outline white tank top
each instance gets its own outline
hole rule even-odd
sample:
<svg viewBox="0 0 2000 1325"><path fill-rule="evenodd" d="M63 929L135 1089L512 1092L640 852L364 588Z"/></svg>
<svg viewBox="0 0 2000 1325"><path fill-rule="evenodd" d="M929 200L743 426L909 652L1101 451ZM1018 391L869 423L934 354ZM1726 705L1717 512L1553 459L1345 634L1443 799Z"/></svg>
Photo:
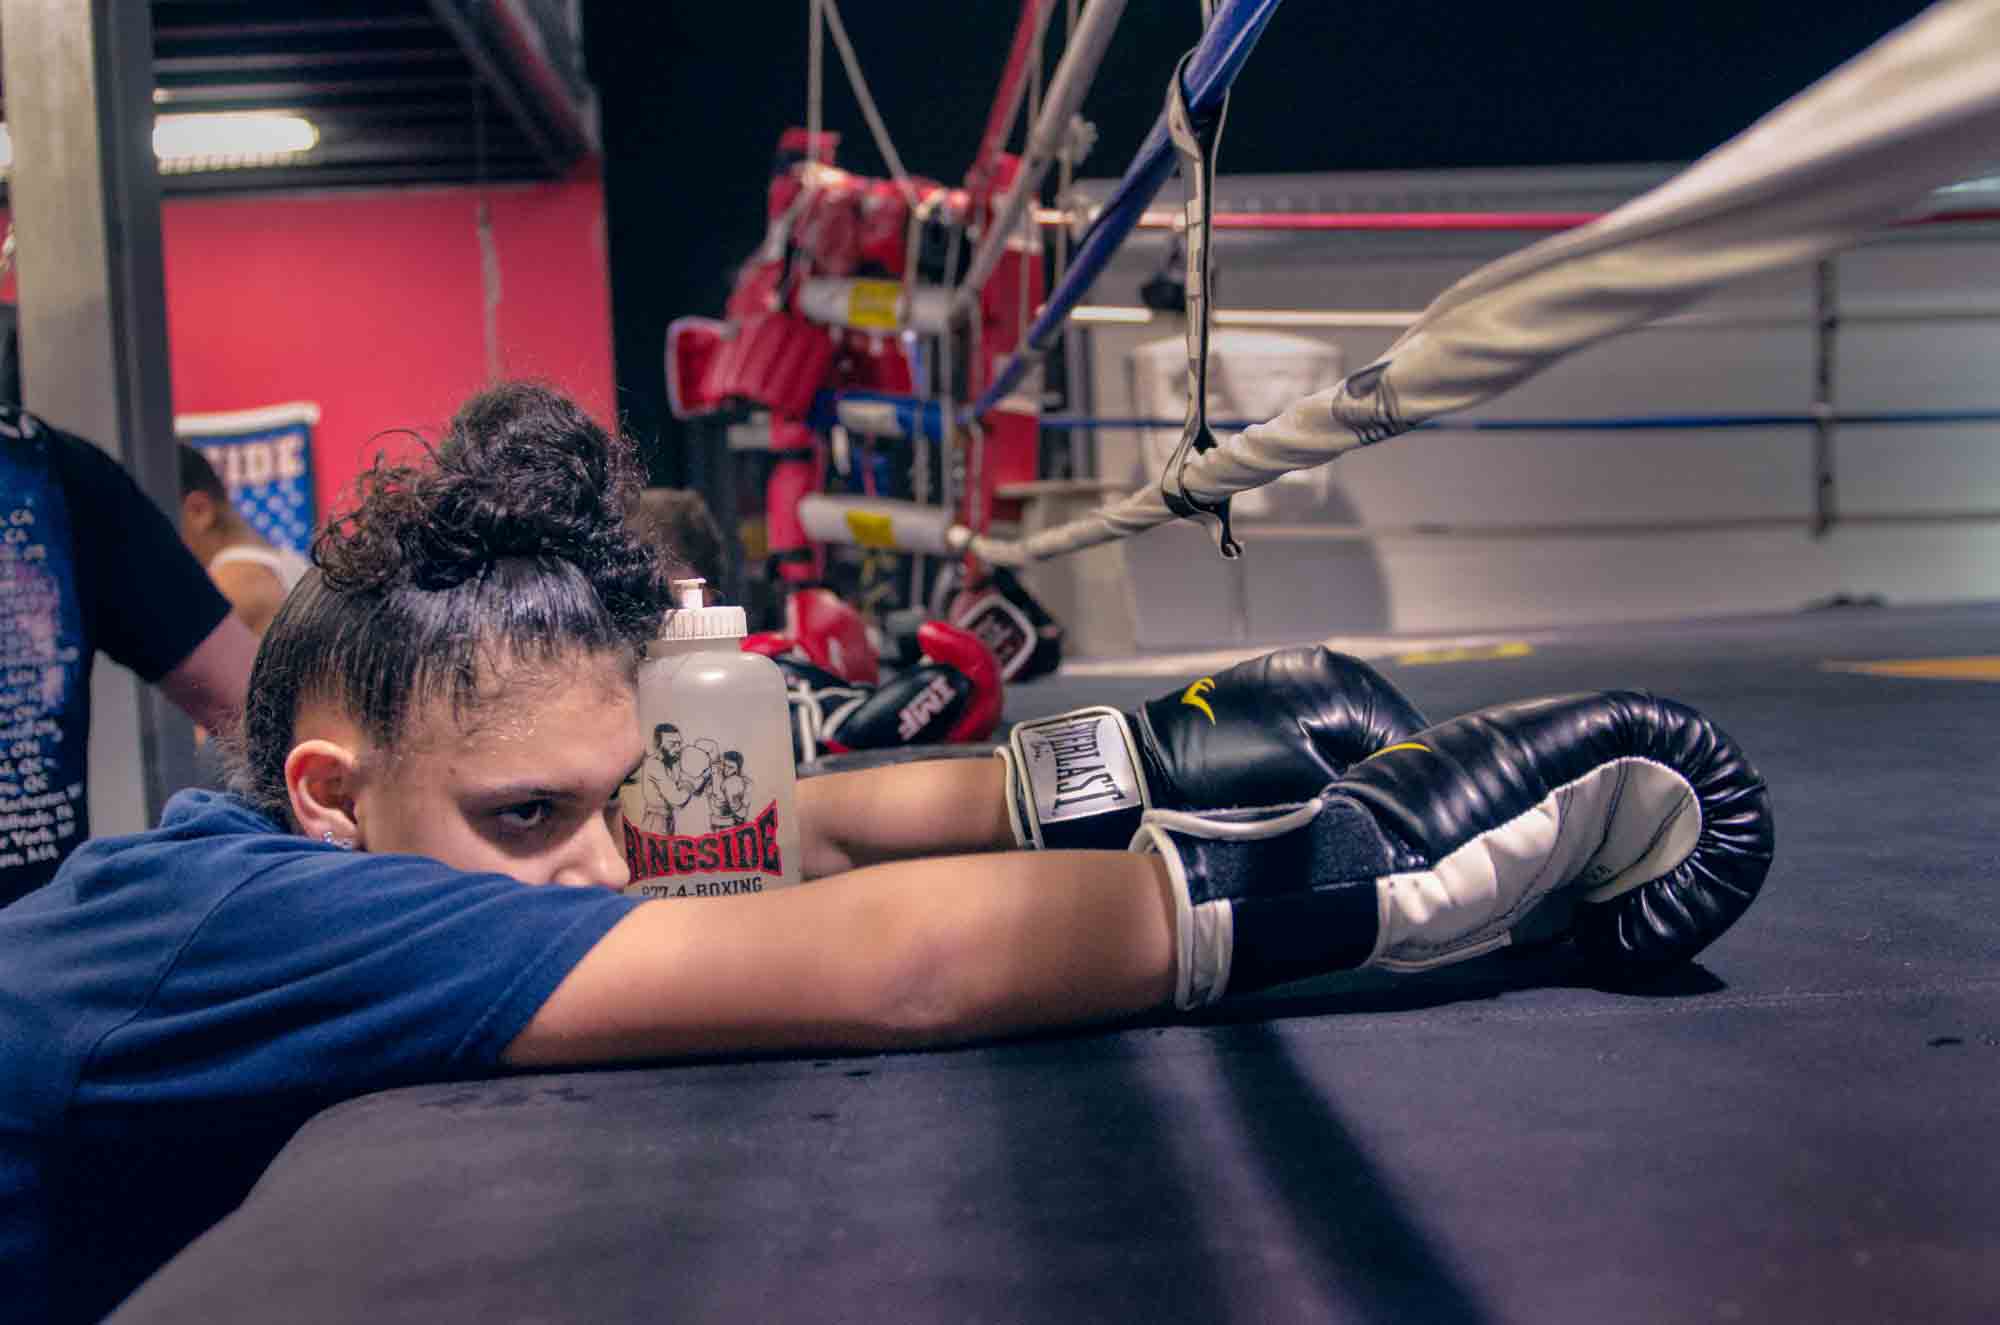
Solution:
<svg viewBox="0 0 2000 1325"><path fill-rule="evenodd" d="M245 545L236 545L224 549L215 555L208 564L210 568L229 563L250 563L264 567L279 579L284 592L288 594L296 583L310 568L310 563L298 553L288 548Z"/></svg>

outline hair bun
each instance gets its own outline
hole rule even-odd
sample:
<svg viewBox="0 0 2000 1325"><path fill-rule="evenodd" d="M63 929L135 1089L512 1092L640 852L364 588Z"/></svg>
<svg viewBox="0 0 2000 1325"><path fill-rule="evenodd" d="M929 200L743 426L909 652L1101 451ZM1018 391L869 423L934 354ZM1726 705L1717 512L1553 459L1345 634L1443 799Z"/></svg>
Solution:
<svg viewBox="0 0 2000 1325"><path fill-rule="evenodd" d="M346 592L382 591L402 583L425 591L448 588L484 573L497 562L515 558L564 560L584 570L614 613L627 605L655 614L666 600L663 579L650 549L627 528L626 517L638 492L637 462L629 442L607 433L571 400L545 387L516 382L491 388L463 405L427 466L391 465L379 458L357 481L358 502L352 510L329 524L315 544L315 556L329 585Z"/></svg>

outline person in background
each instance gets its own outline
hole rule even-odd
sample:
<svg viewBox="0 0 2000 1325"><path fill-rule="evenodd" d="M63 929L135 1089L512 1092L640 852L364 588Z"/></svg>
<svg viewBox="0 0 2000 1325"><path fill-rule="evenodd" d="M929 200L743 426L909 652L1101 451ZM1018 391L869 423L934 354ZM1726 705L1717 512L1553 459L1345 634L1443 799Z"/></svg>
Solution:
<svg viewBox="0 0 2000 1325"><path fill-rule="evenodd" d="M45 885L66 857L89 836L86 763L90 725L90 675L99 650L154 684L196 722L213 728L233 725L242 708L257 641L185 548L162 512L111 457L89 442L59 431L15 406L0 404L0 825L0 907Z"/></svg>
<svg viewBox="0 0 2000 1325"><path fill-rule="evenodd" d="M181 507L179 526L181 538L253 633L261 637L287 594L310 567L306 559L293 550L274 545L262 537L236 509L219 475L200 450L182 443L178 446Z"/></svg>
<svg viewBox="0 0 2000 1325"><path fill-rule="evenodd" d="M701 494L693 489L649 487L640 494L633 520L640 537L660 551L669 564L669 574L675 578L698 576L706 582L708 601L716 601L727 585L728 562L721 530Z"/></svg>

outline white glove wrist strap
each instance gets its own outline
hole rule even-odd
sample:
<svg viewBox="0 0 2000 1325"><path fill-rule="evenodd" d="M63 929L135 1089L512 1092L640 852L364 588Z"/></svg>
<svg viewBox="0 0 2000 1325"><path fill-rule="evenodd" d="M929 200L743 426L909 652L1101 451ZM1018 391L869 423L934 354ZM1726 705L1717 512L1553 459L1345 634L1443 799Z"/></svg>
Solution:
<svg viewBox="0 0 2000 1325"><path fill-rule="evenodd" d="M1130 846L1135 853L1159 855L1166 864L1175 909L1174 926L1174 1001L1176 1009L1186 1011L1214 1003L1226 992L1233 958L1234 916L1230 903L1221 899L1193 905L1184 862L1170 835L1149 821L1136 834Z"/></svg>
<svg viewBox="0 0 2000 1325"><path fill-rule="evenodd" d="M1151 803L1131 725L1122 712L1108 707L1094 707L1015 725L1003 754L1008 766L1009 815L1019 845L1040 849L1125 849Z"/></svg>

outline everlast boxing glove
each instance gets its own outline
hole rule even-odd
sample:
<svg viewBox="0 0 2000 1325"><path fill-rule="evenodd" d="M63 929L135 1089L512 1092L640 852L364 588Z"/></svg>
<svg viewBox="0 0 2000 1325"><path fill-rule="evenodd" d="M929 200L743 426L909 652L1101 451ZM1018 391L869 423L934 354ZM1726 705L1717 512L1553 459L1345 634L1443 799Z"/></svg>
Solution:
<svg viewBox="0 0 2000 1325"><path fill-rule="evenodd" d="M1319 646L1284 649L1199 679L1146 704L1133 714L1098 706L1017 724L999 753L1007 762L1009 811L1017 842L1022 847L1124 849L1147 808L1208 810L1301 801L1312 796L1356 761L1406 738L1426 724L1414 706L1366 662Z"/></svg>
<svg viewBox="0 0 2000 1325"><path fill-rule="evenodd" d="M999 720L1003 695L998 664L980 641L967 632L940 622L926 622L916 630L916 642L924 661L904 669L879 686L855 684L799 658L796 644L786 636L761 634L745 638L743 649L773 657L785 674L792 711L795 755L801 764L828 754L926 744L978 741L990 735Z"/></svg>
<svg viewBox="0 0 2000 1325"><path fill-rule="evenodd" d="M1369 966L1405 971L1464 961L1513 942L1569 939L1605 975L1622 981L1659 972L1690 959L1744 913L1762 885L1773 851L1772 814L1764 782L1734 743L1702 715L1678 703L1630 691L1539 700L1486 710L1425 729L1362 762L1303 804L1213 813L1151 811L1131 847L1165 857L1176 894L1177 1004L1184 1007L1333 970Z"/></svg>

